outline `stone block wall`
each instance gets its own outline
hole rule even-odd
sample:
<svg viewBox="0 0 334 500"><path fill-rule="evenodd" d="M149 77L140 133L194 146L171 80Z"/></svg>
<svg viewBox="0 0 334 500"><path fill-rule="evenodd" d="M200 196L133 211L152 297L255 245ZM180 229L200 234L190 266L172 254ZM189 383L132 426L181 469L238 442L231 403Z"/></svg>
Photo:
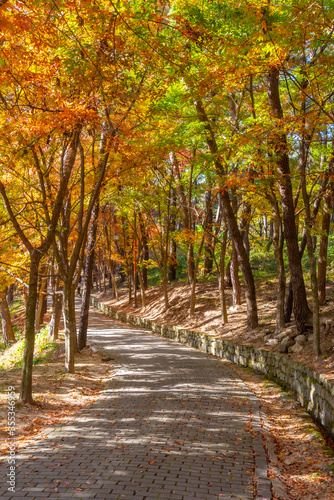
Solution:
<svg viewBox="0 0 334 500"><path fill-rule="evenodd" d="M206 334L180 328L176 326L168 326L148 319L125 313L98 301L96 298L91 298L91 305L107 316L134 326L149 329L158 334L177 341L218 357L227 359L239 365L251 368L263 374L268 378L274 380L286 390L293 394L298 401L325 430L334 438L334 384L328 380L326 376L317 372L302 364L291 360L287 356L249 346L238 345L230 341L212 337Z"/></svg>

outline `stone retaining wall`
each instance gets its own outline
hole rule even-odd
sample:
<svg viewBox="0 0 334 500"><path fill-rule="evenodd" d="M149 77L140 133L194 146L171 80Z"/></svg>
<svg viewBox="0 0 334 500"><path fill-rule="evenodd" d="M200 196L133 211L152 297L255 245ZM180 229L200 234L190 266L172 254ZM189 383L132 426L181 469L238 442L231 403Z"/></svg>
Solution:
<svg viewBox="0 0 334 500"><path fill-rule="evenodd" d="M176 326L168 326L148 319L125 313L98 301L96 298L91 298L91 305L107 316L112 318L135 326L149 329L158 334L196 348L221 358L225 358L237 364L251 368L263 374L268 378L274 380L285 389L292 393L299 402L311 415L334 439L334 385L328 380L326 376L312 370L303 364L293 361L286 356L276 353L248 346L239 345L227 340L212 337L206 334L184 329Z"/></svg>

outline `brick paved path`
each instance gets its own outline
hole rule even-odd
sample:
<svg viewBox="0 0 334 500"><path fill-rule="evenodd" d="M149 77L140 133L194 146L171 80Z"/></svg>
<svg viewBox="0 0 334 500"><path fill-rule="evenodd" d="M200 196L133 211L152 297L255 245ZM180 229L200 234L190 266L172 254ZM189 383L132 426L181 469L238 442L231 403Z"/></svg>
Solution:
<svg viewBox="0 0 334 500"><path fill-rule="evenodd" d="M101 499L202 499L270 499L270 483L266 478L266 461L260 431L259 407L256 398L233 372L216 359L190 348L114 321L92 311L89 332L90 341L105 347L114 359L116 374L109 388L95 404L81 412L72 423L47 430L47 437L19 453L15 494L8 492L6 482L0 483L0 493L4 498ZM7 463L2 463L0 479L9 472Z"/></svg>

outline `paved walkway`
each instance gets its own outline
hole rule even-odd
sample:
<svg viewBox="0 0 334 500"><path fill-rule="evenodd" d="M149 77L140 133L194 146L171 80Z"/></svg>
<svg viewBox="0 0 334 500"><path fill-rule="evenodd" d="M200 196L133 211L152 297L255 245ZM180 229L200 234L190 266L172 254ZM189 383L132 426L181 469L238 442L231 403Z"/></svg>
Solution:
<svg viewBox="0 0 334 500"><path fill-rule="evenodd" d="M8 492L6 482L0 483L0 495L5 498L72 499L176 499L270 499L270 481L260 478L266 476L266 461L260 431L258 400L236 375L215 358L144 331L121 324L92 311L90 319L89 340L104 347L114 359L116 374L108 389L95 404L81 412L73 423L47 430L47 437L19 454L17 462L16 493ZM9 464L1 464L0 480L9 472Z"/></svg>

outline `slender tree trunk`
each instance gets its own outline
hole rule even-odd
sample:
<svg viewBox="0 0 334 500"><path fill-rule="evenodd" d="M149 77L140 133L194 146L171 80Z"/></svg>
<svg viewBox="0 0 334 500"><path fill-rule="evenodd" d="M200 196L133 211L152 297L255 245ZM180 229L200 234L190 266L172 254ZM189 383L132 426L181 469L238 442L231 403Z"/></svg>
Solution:
<svg viewBox="0 0 334 500"><path fill-rule="evenodd" d="M14 298L14 285L12 284L8 287L7 294L7 302L9 305L13 302Z"/></svg>
<svg viewBox="0 0 334 500"><path fill-rule="evenodd" d="M105 295L106 292L106 267L104 263L103 265L103 291Z"/></svg>
<svg viewBox="0 0 334 500"><path fill-rule="evenodd" d="M310 139L306 133L304 128L300 141L300 153L299 158L301 186L305 210L305 228L306 240L310 270L313 310L313 353L317 358L320 354L320 317L318 291L318 287L316 261L314 247L312 239L311 227L310 197L307 191L306 178L306 169L308 158ZM304 97L302 110L306 113L306 105ZM305 128L305 120L303 117L303 124ZM296 298L294 293L294 302Z"/></svg>
<svg viewBox="0 0 334 500"><path fill-rule="evenodd" d="M191 284L195 279L195 274L194 255L194 247L192 242L188 243L187 259L188 279L189 283Z"/></svg>
<svg viewBox="0 0 334 500"><path fill-rule="evenodd" d="M213 217L212 198L212 194L210 190L205 191L206 218L207 221L205 229L205 247L204 252L205 256L204 259L204 274L211 274L213 267L213 240L212 233Z"/></svg>
<svg viewBox="0 0 334 500"><path fill-rule="evenodd" d="M311 218L312 225L314 226L316 219L323 197L326 197L326 192L330 179L334 173L334 154L332 150L332 154L328 162L327 168L324 174L324 177L320 188L313 206ZM293 304L293 292L291 280L290 281L286 298L285 307L285 322L287 323L290 321L292 312ZM300 258L302 258L304 252L306 247L306 231L304 228L302 239L299 248ZM334 149L334 142L333 144L333 151ZM331 182L331 186L333 185Z"/></svg>
<svg viewBox="0 0 334 500"><path fill-rule="evenodd" d="M230 258L227 264L225 273L224 286L228 288L232 288L231 270L231 268L232 258Z"/></svg>
<svg viewBox="0 0 334 500"><path fill-rule="evenodd" d="M56 282L55 273L54 256L54 252L53 252L51 261L50 272L50 279L51 311L51 317L48 328L48 336L50 339L54 339L55 320L56 300Z"/></svg>
<svg viewBox="0 0 334 500"><path fill-rule="evenodd" d="M117 301L119 300L119 296L116 278L115 277L115 265L113 261L109 259L109 268L111 280L112 282L113 296L116 300Z"/></svg>
<svg viewBox="0 0 334 500"><path fill-rule="evenodd" d="M163 274L162 279L163 291L165 307L165 311L167 311L169 308L168 287L168 273L167 258L166 258L163 264Z"/></svg>
<svg viewBox="0 0 334 500"><path fill-rule="evenodd" d="M25 285L23 288L24 300L25 311L27 309L28 297L28 291Z"/></svg>
<svg viewBox="0 0 334 500"><path fill-rule="evenodd" d="M264 234L265 239L269 238L268 237L268 218L267 214L264 214L263 217Z"/></svg>
<svg viewBox="0 0 334 500"><path fill-rule="evenodd" d="M320 313L319 309L318 286L317 277L316 260L313 248L311 235L308 230L307 239L307 243L309 262L310 266L311 288L312 292L313 312L313 352L314 356L318 357L321 353L320 348Z"/></svg>
<svg viewBox="0 0 334 500"><path fill-rule="evenodd" d="M230 274L232 289L232 300L233 306L240 305L241 303L241 287L239 277L239 267L238 256L235 244L232 240L232 250L230 270ZM238 205L238 201L236 191L233 187L230 191L231 203L236 220L237 219ZM243 238L243 233L241 230L239 225L240 234L241 234Z"/></svg>
<svg viewBox="0 0 334 500"><path fill-rule="evenodd" d="M32 249L30 256L30 270L29 281L28 296L26 312L25 343L23 358L23 364L21 384L20 401L28 403L33 403L32 390L32 378L33 360L35 337L35 321L37 297L38 279L38 273L40 260L38 256L38 249Z"/></svg>
<svg viewBox="0 0 334 500"><path fill-rule="evenodd" d="M145 311L146 305L145 285L142 274L143 269L139 269L138 271L138 275L140 284L141 293L142 305L142 309L144 309Z"/></svg>
<svg viewBox="0 0 334 500"><path fill-rule="evenodd" d="M245 284L245 293L247 309L247 323L249 328L254 330L258 325L258 321L256 297L255 284L248 256L244 246L243 239L238 227L237 222L232 209L227 191L222 192L222 200L224 208L224 212L226 215L226 219L231 235L234 244L237 251L238 258L242 271Z"/></svg>
<svg viewBox="0 0 334 500"><path fill-rule="evenodd" d="M93 276L94 261L96 240L98 222L99 204L97 201L93 209L88 238L87 247L87 253L83 275L82 291L80 316L78 334L78 350L80 351L86 347L87 343L87 335L89 312L89 307Z"/></svg>
<svg viewBox="0 0 334 500"><path fill-rule="evenodd" d="M142 257L143 261L147 262L149 260L149 256L148 237L144 222L143 217L141 212L139 212L138 217L141 236ZM147 265L143 264L141 270L142 268L142 277L145 290L149 289L148 288L148 272Z"/></svg>
<svg viewBox="0 0 334 500"><path fill-rule="evenodd" d="M47 299L48 295L47 294L47 289L46 291L43 295L42 300L43 304L42 302L41 319L41 324L44 324L44 318L47 312Z"/></svg>
<svg viewBox="0 0 334 500"><path fill-rule="evenodd" d="M59 333L59 324L61 315L62 307L62 299L63 295L59 293L59 278L57 275L57 278L53 280L52 287L52 292L51 319L49 325L48 332L48 336L55 341L58 339Z"/></svg>
<svg viewBox="0 0 334 500"><path fill-rule="evenodd" d="M285 328L284 308L286 282L283 254L282 247L279 243L278 245L274 243L274 248L275 258L277 269L278 278L277 295L276 318L276 332L279 332Z"/></svg>
<svg viewBox="0 0 334 500"><path fill-rule="evenodd" d="M132 265L129 265L128 268L128 300L129 304L131 304L132 298L132 276L133 274L132 269Z"/></svg>
<svg viewBox="0 0 334 500"><path fill-rule="evenodd" d="M65 373L75 373L75 354L77 351L76 324L75 305L75 291L71 280L64 280L63 301L64 324L65 332Z"/></svg>
<svg viewBox="0 0 334 500"><path fill-rule="evenodd" d="M241 219L239 228L242 235L245 248L248 256L250 255L250 250L249 233L251 217L251 207L250 203L244 200L243 200L242 204Z"/></svg>
<svg viewBox="0 0 334 500"><path fill-rule="evenodd" d="M191 221L191 215L190 210L191 200L187 199L181 180L181 176L178 162L175 154L171 152L170 156L177 180L177 184L176 188L177 194L179 200L184 228L188 233L188 241L187 262L187 266L188 282L191 284L194 278L195 269L194 258L194 253L193 244L191 240L192 233L193 231ZM191 176L190 183L192 182L192 174Z"/></svg>
<svg viewBox="0 0 334 500"><path fill-rule="evenodd" d="M5 346L12 342L16 341L12 325L11 317L7 300L5 291L0 294L0 311L2 330Z"/></svg>
<svg viewBox="0 0 334 500"><path fill-rule="evenodd" d="M282 132L278 132L271 138L276 156L276 164L279 176L279 187L281 198L284 227L284 232L286 243L288 256L290 275L294 297L293 304L293 310L298 331L303 332L308 319L310 315L310 310L307 303L306 293L299 250L295 220L294 206L289 161L287 141L286 135ZM267 77L268 99L272 114L275 120L282 120L283 116L279 93L279 70L275 67L269 71Z"/></svg>
<svg viewBox="0 0 334 500"><path fill-rule="evenodd" d="M284 307L285 301L286 278L285 271L283 254L284 242L283 228L278 204L276 197L270 197L270 202L272 207L274 219L273 224L273 234L272 238L274 249L274 254L277 271L277 276L278 280L277 287L277 295L276 318L276 331L277 333L284 329L285 325Z"/></svg>
<svg viewBox="0 0 334 500"><path fill-rule="evenodd" d="M174 281L176 280L176 274L178 265L177 260L177 247L176 243L174 239L171 239L170 244L169 264L168 273L168 280L170 284Z"/></svg>
<svg viewBox="0 0 334 500"><path fill-rule="evenodd" d="M197 276L199 263L202 253L204 243L205 233L204 233L202 238L198 252L196 257L194 277L193 281L191 284L191 290L190 307L190 311L189 316L192 317L195 311L196 294L196 290Z"/></svg>
<svg viewBox="0 0 334 500"><path fill-rule="evenodd" d="M321 232L319 249L318 266L318 289L319 305L323 305L326 300L326 279L327 263L328 241L330 226L333 195L331 194L330 196L326 196L323 211Z"/></svg>
<svg viewBox="0 0 334 500"><path fill-rule="evenodd" d="M221 322L222 325L228 323L226 300L224 283L225 279L225 261L228 231L226 227L223 232L221 243L221 249L219 267L219 287L220 299L221 313L222 317Z"/></svg>
<svg viewBox="0 0 334 500"><path fill-rule="evenodd" d="M170 284L176 280L176 273L178 265L177 260L177 248L176 241L174 240L172 235L170 240L169 261L168 276L168 280ZM175 215L177 199L176 194L174 189L172 189L171 211L170 218L170 230L172 234L176 229L176 224Z"/></svg>
<svg viewBox="0 0 334 500"><path fill-rule="evenodd" d="M204 123L204 126L207 133L206 138L207 143L215 164L217 174L220 181L220 186L222 190L221 194L221 198L225 216L238 256L239 261L242 271L245 284L245 291L247 310L247 323L249 328L254 330L258 325L258 320L256 294L254 280L248 256L243 243L243 238L238 227L237 221L231 205L231 201L225 185L225 172L222 164L219 158L217 142L215 136L201 100L196 100L195 105L200 123Z"/></svg>
<svg viewBox="0 0 334 500"><path fill-rule="evenodd" d="M43 315L44 299L47 283L47 279L43 278L41 281L40 287L38 292L38 296L37 309L35 322L36 322L35 328L37 332L38 331L43 322Z"/></svg>
<svg viewBox="0 0 334 500"><path fill-rule="evenodd" d="M92 284L93 271L94 261L94 248L89 251L86 259L83 276L80 317L78 332L78 350L81 351L86 347L87 343L87 335L89 315L89 309L90 299Z"/></svg>
<svg viewBox="0 0 334 500"><path fill-rule="evenodd" d="M238 255L234 244L232 244L232 253L230 271L231 275L232 289L232 294L233 306L240 305L241 303L241 287L238 272L239 267L238 260Z"/></svg>
<svg viewBox="0 0 334 500"><path fill-rule="evenodd" d="M98 257L97 268L98 286L98 291L101 292L102 292L102 288L101 271L101 255L100 250L99 248Z"/></svg>

